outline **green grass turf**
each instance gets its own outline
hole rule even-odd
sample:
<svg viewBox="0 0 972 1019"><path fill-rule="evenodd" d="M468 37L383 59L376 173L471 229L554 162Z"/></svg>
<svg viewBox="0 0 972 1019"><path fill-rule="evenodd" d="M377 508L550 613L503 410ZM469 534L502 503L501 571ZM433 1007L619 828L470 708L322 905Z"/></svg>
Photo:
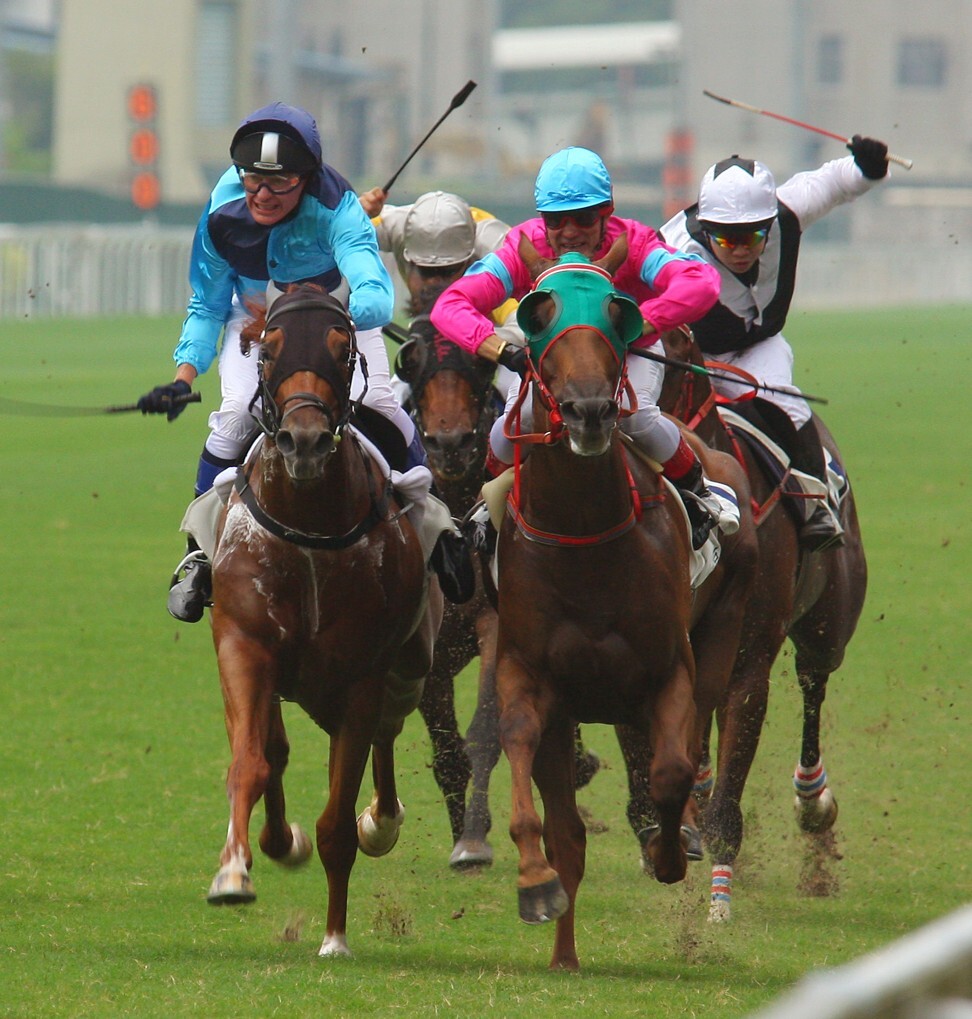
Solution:
<svg viewBox="0 0 972 1019"><path fill-rule="evenodd" d="M809 856L792 818L790 778L799 746L800 705L788 652L778 662L764 738L743 800L748 833L736 872L733 923L722 928L707 924L708 866L697 864L682 885L667 889L643 878L625 818L622 761L610 729L591 726L585 735L606 766L579 798L605 830L592 835L576 911L580 976L547 973L553 929L524 927L516 918L515 854L508 837L508 778L502 759L493 779L495 867L477 876L450 873L447 819L431 774L428 742L420 717L411 716L399 744L400 795L409 811L400 844L386 859L359 859L352 878L349 922L350 960L321 960L326 884L317 859L297 873L282 872L258 854L253 873L259 900L248 909L213 909L204 902L228 823L223 783L228 756L209 626L178 624L164 612L165 589L184 542L177 531L218 387L214 372L201 379L204 401L172 423L136 415L54 418L0 413L0 648L3 733L0 756L0 1014L6 1016L527 1016L543 1009L561 1014L736 1019L769 1001L811 968L838 965L942 915L969 898L967 810L970 696L970 441L968 307L792 315L787 334L796 351L798 384L831 400L821 411L842 446L858 498L870 570L869 598L844 666L832 679L824 712L823 751L841 810L835 831L843 859L825 865L836 888L825 898L800 892ZM168 377L177 319L3 323L0 398L92 407L126 402ZM327 738L293 707L287 707L292 753L287 785L289 815L310 830L325 801ZM462 720L473 711L475 672L469 668L456 683Z"/></svg>

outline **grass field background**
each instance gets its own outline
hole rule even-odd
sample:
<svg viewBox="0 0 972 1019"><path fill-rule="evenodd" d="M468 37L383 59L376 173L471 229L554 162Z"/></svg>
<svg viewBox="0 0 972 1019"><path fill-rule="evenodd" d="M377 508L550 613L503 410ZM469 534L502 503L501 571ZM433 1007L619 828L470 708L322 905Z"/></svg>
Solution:
<svg viewBox="0 0 972 1019"><path fill-rule="evenodd" d="M834 894L810 898L799 890L809 855L793 821L790 777L799 747L800 704L788 652L778 663L765 733L743 804L748 832L734 882L734 920L725 927L707 924L708 864L693 865L685 883L668 889L642 877L625 816L621 757L609 728L589 727L586 737L606 765L580 799L604 830L589 837L586 875L578 901L579 976L547 973L553 931L518 922L505 759L494 774L494 867L481 875L456 875L448 871L449 834L420 717L410 717L399 745L400 794L408 813L399 847L380 861L360 857L352 878L349 922L350 960L321 960L326 884L316 856L303 871L285 874L257 853L253 874L259 900L247 909L213 909L204 902L228 823L223 783L228 755L209 626L177 624L164 611L168 577L184 545L177 531L217 390L215 371L201 379L204 400L173 423L139 416L45 417L13 414L3 398L89 407L129 402L168 376L177 319L3 323L0 389L0 696L0 1016L310 1016L583 1014L736 1019L771 1000L808 970L846 962L969 901L972 884L968 853L972 645L970 572L970 307L792 315L786 334L796 350L798 383L831 399L822 414L841 444L857 495L871 574L867 603L844 667L831 681L823 725L824 755L841 810L835 831L843 859L828 866ZM326 737L291 706L286 709L292 749L287 785L289 816L312 831L326 789ZM475 673L467 669L456 685L464 723L473 711Z"/></svg>

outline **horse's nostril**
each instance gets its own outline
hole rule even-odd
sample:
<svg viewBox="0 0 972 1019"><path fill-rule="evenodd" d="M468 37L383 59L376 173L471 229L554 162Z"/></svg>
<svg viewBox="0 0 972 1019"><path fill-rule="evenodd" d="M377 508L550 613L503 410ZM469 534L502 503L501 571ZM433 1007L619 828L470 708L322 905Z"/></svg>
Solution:
<svg viewBox="0 0 972 1019"><path fill-rule="evenodd" d="M428 452L436 452L439 450L440 444L438 437L436 435L428 433L423 433L423 442Z"/></svg>
<svg viewBox="0 0 972 1019"><path fill-rule="evenodd" d="M293 455L296 449L296 444L293 436L289 430L282 430L277 433L275 440L278 450L285 455Z"/></svg>
<svg viewBox="0 0 972 1019"><path fill-rule="evenodd" d="M315 454L322 456L330 452L333 447L333 434L328 431L321 434L318 438L315 444Z"/></svg>

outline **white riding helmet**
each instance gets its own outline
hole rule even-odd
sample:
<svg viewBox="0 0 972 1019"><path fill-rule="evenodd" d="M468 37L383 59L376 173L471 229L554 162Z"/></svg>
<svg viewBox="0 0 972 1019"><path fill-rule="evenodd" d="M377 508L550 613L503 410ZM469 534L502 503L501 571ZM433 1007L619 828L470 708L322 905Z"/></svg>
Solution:
<svg viewBox="0 0 972 1019"><path fill-rule="evenodd" d="M700 187L697 217L701 225L752 225L772 222L778 214L775 180L771 172L763 163L734 155L713 165L703 176Z"/></svg>
<svg viewBox="0 0 972 1019"><path fill-rule="evenodd" d="M473 256L476 237L476 226L470 207L457 195L436 190L420 196L407 214L404 227L404 260L419 266L449 266L464 263Z"/></svg>

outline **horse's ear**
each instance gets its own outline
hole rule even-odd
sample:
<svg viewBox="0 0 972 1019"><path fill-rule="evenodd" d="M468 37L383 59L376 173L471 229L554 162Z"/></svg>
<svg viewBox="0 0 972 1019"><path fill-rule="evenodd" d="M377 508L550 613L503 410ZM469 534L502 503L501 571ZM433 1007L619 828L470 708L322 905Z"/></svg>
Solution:
<svg viewBox="0 0 972 1019"><path fill-rule="evenodd" d="M604 257L598 260L594 264L604 269L613 277L628 256L628 244L627 233L622 233L614 242Z"/></svg>
<svg viewBox="0 0 972 1019"><path fill-rule="evenodd" d="M667 356L679 360L686 360L690 358L694 344L694 336L689 326L683 325L676 328L662 332L661 339Z"/></svg>
<svg viewBox="0 0 972 1019"><path fill-rule="evenodd" d="M524 232L521 236L518 246L518 252L530 273L531 279L535 280L545 269L554 264L552 260L542 257Z"/></svg>

